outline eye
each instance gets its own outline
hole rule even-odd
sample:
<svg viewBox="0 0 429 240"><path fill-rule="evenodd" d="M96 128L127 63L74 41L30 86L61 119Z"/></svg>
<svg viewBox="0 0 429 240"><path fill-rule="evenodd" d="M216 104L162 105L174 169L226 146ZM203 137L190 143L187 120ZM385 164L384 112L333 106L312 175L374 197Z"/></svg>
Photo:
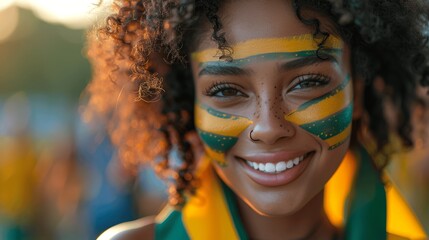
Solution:
<svg viewBox="0 0 429 240"><path fill-rule="evenodd" d="M210 87L206 89L205 94L205 95L213 97L221 98L240 97L246 97L248 96L241 91L240 91L238 86L228 83L215 83Z"/></svg>
<svg viewBox="0 0 429 240"><path fill-rule="evenodd" d="M298 81L297 82L293 87L288 90L288 92L296 90L299 90L313 88L321 87L326 85L330 82L330 78L326 76L318 74L311 74L309 75L302 75L297 78L294 82Z"/></svg>

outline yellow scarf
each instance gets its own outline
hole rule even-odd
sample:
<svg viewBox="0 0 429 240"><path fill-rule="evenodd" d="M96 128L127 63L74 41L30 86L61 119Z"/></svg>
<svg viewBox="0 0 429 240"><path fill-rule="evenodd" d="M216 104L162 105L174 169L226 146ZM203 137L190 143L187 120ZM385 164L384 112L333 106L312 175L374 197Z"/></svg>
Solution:
<svg viewBox="0 0 429 240"><path fill-rule="evenodd" d="M165 207L163 211L156 218L155 238L164 240L169 239L194 239L198 240L239 239L248 239L246 234L235 205L235 197L231 190L224 185L215 175L208 159L204 159L197 173L201 181L201 185L194 196L191 196L183 209L179 211L170 206ZM344 228L347 220L351 216L345 216L348 212L346 206L347 199L352 187L357 170L359 166L353 154L348 153L337 171L325 187L325 209L332 223L340 228ZM427 236L414 215L394 186L386 187L387 213L386 223L387 239L391 240L402 239L427 239ZM352 237L346 233L349 239L359 239L359 234L353 234Z"/></svg>

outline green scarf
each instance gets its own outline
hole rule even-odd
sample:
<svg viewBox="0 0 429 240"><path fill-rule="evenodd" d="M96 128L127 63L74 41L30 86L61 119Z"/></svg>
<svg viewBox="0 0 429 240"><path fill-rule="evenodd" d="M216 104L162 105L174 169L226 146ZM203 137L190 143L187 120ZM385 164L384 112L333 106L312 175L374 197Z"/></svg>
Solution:
<svg viewBox="0 0 429 240"><path fill-rule="evenodd" d="M202 240L235 239L249 239L240 218L236 204L236 196L215 174L210 165L210 161L205 159L197 174L201 180L201 185L194 196L190 197L182 210L177 210L170 206L165 207L163 211L156 217L155 239L165 240L190 239ZM348 240L372 239L376 240L385 239L421 239L425 239L426 236L411 213L403 214L399 217L406 219L414 224L414 229L407 238L403 238L386 233L386 194L384 186L377 171L373 165L370 157L363 147L359 147L352 153L358 159L350 191L343 205L344 206L342 227L344 231L343 237ZM399 206L406 211L411 211L403 206ZM393 213L390 217L396 217ZM401 229L402 233L406 233Z"/></svg>

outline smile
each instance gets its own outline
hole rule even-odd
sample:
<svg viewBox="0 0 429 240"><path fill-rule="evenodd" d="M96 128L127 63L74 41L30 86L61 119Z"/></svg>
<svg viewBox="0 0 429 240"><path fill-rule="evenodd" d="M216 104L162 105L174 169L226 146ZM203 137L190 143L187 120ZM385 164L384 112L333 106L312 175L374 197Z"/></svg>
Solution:
<svg viewBox="0 0 429 240"><path fill-rule="evenodd" d="M316 151L307 152L303 151L297 152L286 152L264 153L252 154L238 158L242 163L243 169L250 179L251 179L258 184L269 187L274 187L288 184L298 178L305 170L311 161Z"/></svg>
<svg viewBox="0 0 429 240"><path fill-rule="evenodd" d="M282 161L275 163L270 162L266 163L261 163L253 162L246 160L245 161L248 165L256 170L267 173L269 173L273 174L283 172L294 167L298 165L302 162L305 157L305 155L303 155L287 161Z"/></svg>

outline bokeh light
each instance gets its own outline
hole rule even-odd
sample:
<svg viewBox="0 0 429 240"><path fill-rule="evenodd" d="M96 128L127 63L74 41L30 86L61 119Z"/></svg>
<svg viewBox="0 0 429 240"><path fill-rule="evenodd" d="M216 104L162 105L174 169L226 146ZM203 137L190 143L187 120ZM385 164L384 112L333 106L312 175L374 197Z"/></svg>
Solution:
<svg viewBox="0 0 429 240"><path fill-rule="evenodd" d="M4 9L8 8L10 6L14 3L15 0L4 0L0 1L0 12Z"/></svg>
<svg viewBox="0 0 429 240"><path fill-rule="evenodd" d="M113 0L0 0L0 240L35 239L93 239L110 226L139 217L156 213L166 197L165 186L155 178L155 174L146 166L141 166L136 174L127 172L116 154L116 150L110 141L103 120L92 126L81 120L78 109L83 109L80 101L85 101L84 88L91 78L91 70L86 56L85 37L88 29L96 21L105 19ZM425 95L426 89L416 96L422 99L414 110L412 119L416 138L416 148L410 153L403 153L393 156L392 164L388 169L397 180L397 184L407 198L429 232L429 130L428 126L429 118L429 96ZM118 97L112 93L114 101Z"/></svg>
<svg viewBox="0 0 429 240"><path fill-rule="evenodd" d="M60 23L72 28L82 28L88 26L89 23L92 22L92 16L91 12L96 9L100 2L99 0L72 0L74 1L66 0L16 0L16 2L19 6L29 8L33 10L37 16L46 21L53 23Z"/></svg>
<svg viewBox="0 0 429 240"><path fill-rule="evenodd" d="M3 4L0 4L0 44L3 40L4 41L10 37L14 32L18 24L19 16L17 7L9 5L6 7L2 8Z"/></svg>

